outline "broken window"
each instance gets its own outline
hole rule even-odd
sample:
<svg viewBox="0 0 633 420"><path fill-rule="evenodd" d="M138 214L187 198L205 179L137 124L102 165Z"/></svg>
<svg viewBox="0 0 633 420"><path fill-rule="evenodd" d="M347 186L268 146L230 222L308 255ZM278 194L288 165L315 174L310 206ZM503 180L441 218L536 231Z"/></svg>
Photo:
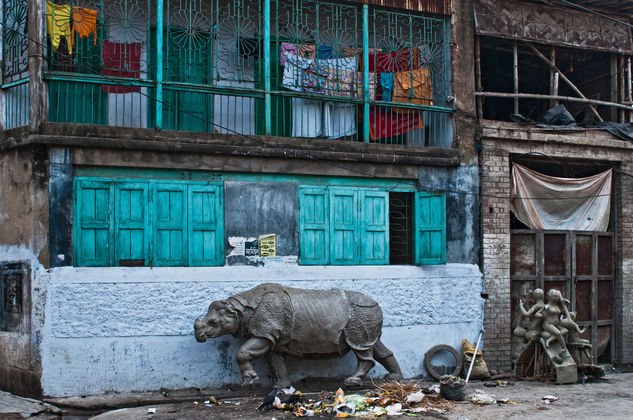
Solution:
<svg viewBox="0 0 633 420"><path fill-rule="evenodd" d="M479 118L509 121L529 122L534 121L551 125L566 125L575 122L588 125L594 122L633 122L633 108L631 74L632 35L628 24L600 13L577 9L571 4L557 7L518 0L499 2L492 0L474 0L476 40L476 60L478 111ZM565 124L557 123L543 119L546 111L560 104L567 109ZM612 8L614 12L621 13L620 8Z"/></svg>
<svg viewBox="0 0 633 420"><path fill-rule="evenodd" d="M626 59L610 53L552 46L534 46L561 71L557 72L531 48L525 44L487 37L480 38L481 82L482 91L488 93L483 98L481 112L484 119L511 121L521 119L516 114L534 121L540 121L547 110L561 102L578 123L589 123L597 118L571 85L563 80L563 74L588 100L617 103L626 102L627 94L624 78ZM622 121L617 108L596 102L591 104L604 121ZM516 73L515 70L515 44L516 46ZM501 93L497 97L491 93Z"/></svg>

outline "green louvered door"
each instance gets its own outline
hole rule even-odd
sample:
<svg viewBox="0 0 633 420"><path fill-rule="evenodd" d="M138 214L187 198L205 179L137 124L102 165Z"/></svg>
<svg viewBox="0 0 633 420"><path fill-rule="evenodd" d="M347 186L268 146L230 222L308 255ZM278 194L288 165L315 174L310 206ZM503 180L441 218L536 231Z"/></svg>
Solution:
<svg viewBox="0 0 633 420"><path fill-rule="evenodd" d="M143 266L148 264L148 252L149 232L148 225L149 219L148 214L148 183L133 183L123 182L116 184L115 193L115 228L116 246L115 265L128 265Z"/></svg>
<svg viewBox="0 0 633 420"><path fill-rule="evenodd" d="M389 195L387 191L365 190L361 190L360 195L360 227L359 231L361 240L360 255L361 264L389 264Z"/></svg>
<svg viewBox="0 0 633 420"><path fill-rule="evenodd" d="M359 264L359 255L358 244L360 239L358 233L358 192L351 188L332 188L330 191L330 259L330 263L338 265Z"/></svg>
<svg viewBox="0 0 633 420"><path fill-rule="evenodd" d="M189 215L188 220L189 254L189 266L219 265L224 261L223 242L223 218L220 213L223 208L222 189L217 185L190 185L188 192Z"/></svg>
<svg viewBox="0 0 633 420"><path fill-rule="evenodd" d="M151 265L162 266L182 266L187 265L188 258L187 251L187 186L183 183L156 183L154 187L152 203L154 214L153 260Z"/></svg>
<svg viewBox="0 0 633 420"><path fill-rule="evenodd" d="M415 264L443 264L446 260L445 215L445 194L418 192L415 197L415 227L414 238L415 260Z"/></svg>
<svg viewBox="0 0 633 420"><path fill-rule="evenodd" d="M113 208L113 201L114 191L112 182L88 181L77 181L75 185L75 222L74 226L75 244L75 265L82 266L105 266L113 264L112 242L114 237Z"/></svg>
<svg viewBox="0 0 633 420"><path fill-rule="evenodd" d="M301 264L329 264L329 193L328 189L324 187L320 188L300 187L298 192L299 196L300 258Z"/></svg>

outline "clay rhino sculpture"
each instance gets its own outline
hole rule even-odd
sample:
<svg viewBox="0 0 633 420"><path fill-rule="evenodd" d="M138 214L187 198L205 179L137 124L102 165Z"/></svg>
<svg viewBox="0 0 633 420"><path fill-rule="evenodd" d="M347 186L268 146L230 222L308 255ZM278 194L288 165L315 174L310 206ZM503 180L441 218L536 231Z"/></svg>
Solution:
<svg viewBox="0 0 633 420"><path fill-rule="evenodd" d="M285 287L278 284L266 283L224 300L212 302L205 317L194 321L195 338L199 343L225 334L247 339L238 351L237 360L244 383L253 383L258 377L250 362L261 355L266 357L277 380L276 387L288 387L290 383L283 354L287 354L306 359L317 359L341 357L351 350L356 355L358 363L355 371L344 383L349 386L359 386L363 378L378 360L388 371L387 379L396 380L402 377L401 370L394 356L380 340L383 318L381 309L377 302L362 293L337 289L320 291Z"/></svg>

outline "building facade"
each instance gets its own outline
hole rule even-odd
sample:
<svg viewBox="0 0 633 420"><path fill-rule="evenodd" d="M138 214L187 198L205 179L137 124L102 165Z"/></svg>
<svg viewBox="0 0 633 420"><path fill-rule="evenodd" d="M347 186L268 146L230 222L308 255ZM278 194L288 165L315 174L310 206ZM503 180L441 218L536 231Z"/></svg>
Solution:
<svg viewBox="0 0 633 420"><path fill-rule="evenodd" d="M308 288L343 288L362 291L379 301L384 311L384 343L393 350L407 377L422 375L425 350L439 343L460 347L463 336L474 342L483 324L483 282L480 268L479 195L472 43L474 26L471 2L394 2L167 0L126 0L2 1L2 139L0 143L0 260L2 264L1 388L22 394L56 396L97 394L109 391L216 386L240 381L234 355L240 341L228 336L200 344L193 338L193 319L206 311L208 304L267 281ZM335 363L290 361L295 377L341 375L354 367L349 356ZM265 366L256 366L264 383L271 378Z"/></svg>
<svg viewBox="0 0 633 420"><path fill-rule="evenodd" d="M583 337L593 344L593 363L632 364L630 327L632 298L629 243L631 239L631 139L627 132L631 125L631 18L632 2L555 1L545 5L538 2L475 0L475 59L477 110L479 125L478 139L481 191L482 264L488 298L485 305L486 357L490 365L509 370L523 344L511 335L520 320L519 301L531 288L558 289L567 297L580 325L586 329ZM608 194L610 203L606 228L599 230L569 230L556 225L540 228L524 223L513 213L513 170L519 165L554 178L578 179L613 171ZM598 198L589 194L586 199Z"/></svg>

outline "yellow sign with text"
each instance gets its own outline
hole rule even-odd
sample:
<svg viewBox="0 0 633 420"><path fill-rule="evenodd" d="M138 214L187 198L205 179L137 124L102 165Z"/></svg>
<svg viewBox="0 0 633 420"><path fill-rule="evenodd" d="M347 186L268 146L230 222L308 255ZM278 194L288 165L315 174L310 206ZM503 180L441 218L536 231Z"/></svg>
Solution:
<svg viewBox="0 0 633 420"><path fill-rule="evenodd" d="M258 239L259 251L259 257L276 257L276 234L270 234L268 235L260 235Z"/></svg>

